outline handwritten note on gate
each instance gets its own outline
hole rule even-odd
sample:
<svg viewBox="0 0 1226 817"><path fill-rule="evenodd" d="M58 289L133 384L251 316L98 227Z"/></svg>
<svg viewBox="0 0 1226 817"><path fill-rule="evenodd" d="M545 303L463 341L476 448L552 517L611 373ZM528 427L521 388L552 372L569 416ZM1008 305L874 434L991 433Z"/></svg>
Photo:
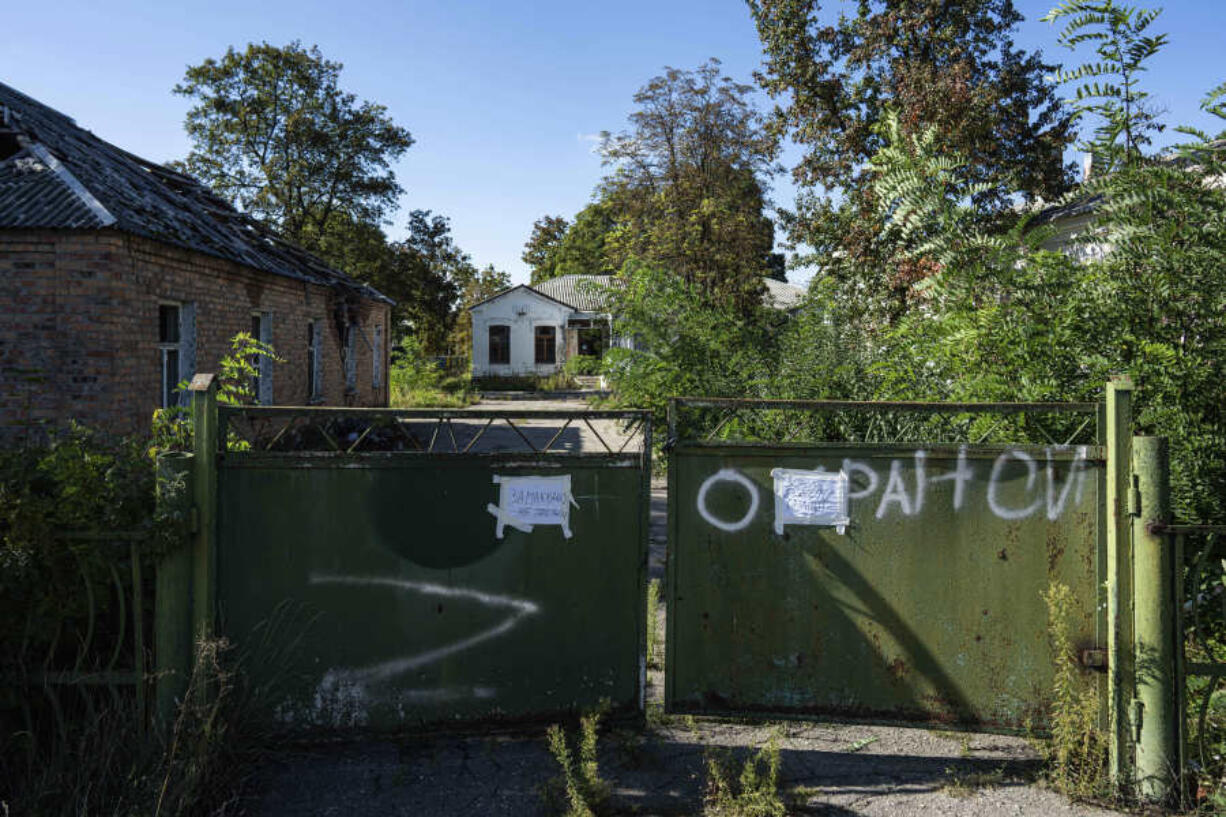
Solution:
<svg viewBox="0 0 1226 817"><path fill-rule="evenodd" d="M778 534L782 534L786 525L802 525L833 526L839 534L843 534L849 522L848 507L848 478L844 472L832 472L779 468L770 471L774 480L775 512L774 530Z"/></svg>
<svg viewBox="0 0 1226 817"><path fill-rule="evenodd" d="M570 506L578 507L571 493L571 475L542 477L538 476L503 476L495 475L493 481L500 486L498 505L489 504L486 509L497 519L496 538L503 539L504 529L508 525L524 532L531 532L536 525L559 525L565 538L571 538L572 534L569 525Z"/></svg>

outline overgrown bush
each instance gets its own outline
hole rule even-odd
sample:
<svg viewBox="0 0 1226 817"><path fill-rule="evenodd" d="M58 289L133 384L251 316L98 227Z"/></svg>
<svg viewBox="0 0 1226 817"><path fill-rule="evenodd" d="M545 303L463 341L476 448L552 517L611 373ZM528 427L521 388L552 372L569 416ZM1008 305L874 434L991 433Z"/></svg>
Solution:
<svg viewBox="0 0 1226 817"><path fill-rule="evenodd" d="M729 304L707 300L701 289L660 268L629 262L622 270L623 287L610 288L618 334L636 339L635 349L614 348L606 351L603 370L621 404L650 409L662 420L670 396L713 396L746 397L765 396L765 387L776 356L777 335L772 329L778 313L760 307L743 312Z"/></svg>
<svg viewBox="0 0 1226 817"><path fill-rule="evenodd" d="M563 367L563 372L570 376L589 376L598 375L601 370L601 357L589 355L573 355L566 360Z"/></svg>
<svg viewBox="0 0 1226 817"><path fill-rule="evenodd" d="M75 425L50 436L44 446L0 451L0 680L0 801L9 803L16 813L59 814L136 811L132 780L156 761L157 749L146 744L132 691L112 697L103 686L65 686L39 692L37 674L42 671L73 670L87 672L108 666L119 645L121 661L130 665L138 659L128 651L126 629L133 613L124 598L131 598L133 542L138 559L176 544L179 522L155 513L155 475L145 442L107 437Z"/></svg>
<svg viewBox="0 0 1226 817"><path fill-rule="evenodd" d="M462 408L475 400L471 387L471 382L467 376L449 375L431 358L425 355L420 343L414 336L407 336L392 354L389 381L391 406L402 408Z"/></svg>

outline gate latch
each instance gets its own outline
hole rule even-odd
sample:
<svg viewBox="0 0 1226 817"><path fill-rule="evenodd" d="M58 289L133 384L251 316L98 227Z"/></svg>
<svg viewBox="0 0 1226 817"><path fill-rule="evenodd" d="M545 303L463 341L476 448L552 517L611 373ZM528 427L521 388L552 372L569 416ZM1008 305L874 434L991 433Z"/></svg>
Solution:
<svg viewBox="0 0 1226 817"><path fill-rule="evenodd" d="M1102 648L1087 648L1080 651L1080 663L1084 668L1105 671L1108 665L1107 650Z"/></svg>
<svg viewBox="0 0 1226 817"><path fill-rule="evenodd" d="M1127 497L1128 503L1127 511L1130 516L1139 517L1141 513L1141 493L1139 487L1139 478L1135 473L1132 477L1132 483Z"/></svg>

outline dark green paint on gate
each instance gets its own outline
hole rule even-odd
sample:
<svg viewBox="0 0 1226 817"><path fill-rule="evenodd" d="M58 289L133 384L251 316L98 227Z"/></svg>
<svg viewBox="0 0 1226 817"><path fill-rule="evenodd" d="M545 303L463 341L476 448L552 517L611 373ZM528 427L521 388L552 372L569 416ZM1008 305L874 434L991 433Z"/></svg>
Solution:
<svg viewBox="0 0 1226 817"><path fill-rule="evenodd" d="M1072 623L1079 647L1101 650L1106 636L1100 589L1106 575L1102 530L1103 451L1095 447L911 446L871 445L749 446L682 443L673 450L670 480L670 589L666 700L669 710L729 714L754 712L961 724L994 730L1044 725L1053 671L1046 609L1039 595L1053 583L1067 584L1080 602ZM844 470L850 461L850 524L841 535L833 527L789 526L775 533L772 468Z"/></svg>
<svg viewBox="0 0 1226 817"><path fill-rule="evenodd" d="M610 701L617 712L641 713L648 454L644 453L347 453L227 451L217 455L217 630L235 644L252 687L262 690L257 717L293 731L392 731L424 726L555 718ZM499 505L498 477L565 475L571 478L570 539L558 525L538 524L528 533L507 525L500 539L488 505Z"/></svg>

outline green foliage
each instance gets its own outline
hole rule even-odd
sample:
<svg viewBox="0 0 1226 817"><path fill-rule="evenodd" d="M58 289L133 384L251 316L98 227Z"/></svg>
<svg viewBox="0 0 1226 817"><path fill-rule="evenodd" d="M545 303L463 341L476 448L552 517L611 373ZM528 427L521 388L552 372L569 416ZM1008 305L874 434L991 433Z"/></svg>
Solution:
<svg viewBox="0 0 1226 817"><path fill-rule="evenodd" d="M159 548L166 533L154 515L154 470L140 441L110 440L75 424L51 437L45 446L0 451L0 675L18 671L23 662L41 662L62 622L88 617L90 601L84 583L105 588L112 584L111 567L119 568L121 575L130 575L130 540L102 538L117 531L129 531L150 548Z"/></svg>
<svg viewBox="0 0 1226 817"><path fill-rule="evenodd" d="M428 352L435 354L447 354L449 337L457 318L460 294L478 274L469 256L456 245L451 237L449 220L442 216L432 216L429 211L414 210L410 214L407 237L402 241L389 244L390 271L382 283L388 289L384 292L398 302L393 311L393 322L403 321L405 325L393 331L395 335L407 331L416 336Z"/></svg>
<svg viewBox="0 0 1226 817"><path fill-rule="evenodd" d="M1042 596L1048 610L1048 626L1055 662L1051 711L1051 741L1047 751L1050 779L1056 789L1070 796L1080 798L1101 798L1110 796L1111 784L1108 769L1108 739L1098 726L1100 705L1095 677L1086 678L1077 661L1071 631L1071 621L1078 602L1067 585L1054 582Z"/></svg>
<svg viewBox="0 0 1226 817"><path fill-rule="evenodd" d="M554 277L569 274L587 274L591 275L608 274L616 271L612 258L612 248L609 244L610 237L617 224L612 204L598 199L584 207L576 216L573 223L568 227L557 248L554 267ZM534 284L545 278L534 278Z"/></svg>
<svg viewBox="0 0 1226 817"><path fill-rule="evenodd" d="M770 322L778 316L761 306L747 313L728 303L709 303L699 285L687 283L679 277L647 264L628 263L620 275L626 285L610 289L615 319L614 333L635 339L636 349L610 348L605 354L603 372L622 403L650 409L663 418L670 395L742 396L763 396L777 341Z"/></svg>
<svg viewBox="0 0 1226 817"><path fill-rule="evenodd" d="M746 760L734 782L735 770L730 758L715 751L709 751L705 759L707 773L703 817L784 817L786 808L778 792L780 753L774 737L753 756Z"/></svg>
<svg viewBox="0 0 1226 817"><path fill-rule="evenodd" d="M646 630L646 660L649 667L657 669L661 667L658 630L660 615L659 611L660 591L660 581L652 578L647 585Z"/></svg>
<svg viewBox="0 0 1226 817"><path fill-rule="evenodd" d="M564 731L558 724L551 725L547 732L548 748L561 769L560 783L565 795L566 817L590 817L603 811L611 792L609 784L600 777L598 759L598 730L600 721L609 710L611 704L604 699L597 708L581 716L578 740L573 754Z"/></svg>
<svg viewBox="0 0 1226 817"><path fill-rule="evenodd" d="M285 362L276 353L272 345L258 340L246 332L240 332L231 339L231 351L219 360L217 384L219 403L230 405L250 405L257 401L253 382L261 370L261 361L266 360L273 365ZM192 421L190 409L184 405L155 410L152 420L149 454L153 458L162 453L191 451L192 445ZM232 450L243 450L248 444L232 433L227 443ZM178 383L177 392L187 393L188 381Z"/></svg>
<svg viewBox="0 0 1226 817"><path fill-rule="evenodd" d="M390 167L414 142L408 131L393 123L383 106L361 100L339 87L342 64L326 60L317 47L305 48L296 40L283 47L251 43L242 52L230 47L221 59L210 58L187 70L175 93L193 100L184 125L193 146L181 168L200 179L238 207L277 228L292 241L310 248L337 223L378 224L396 207L396 199L403 191Z"/></svg>
<svg viewBox="0 0 1226 817"><path fill-rule="evenodd" d="M1095 173L1110 173L1141 160L1143 147L1149 143L1149 133L1163 130L1147 102L1149 95L1140 87L1140 74L1146 70L1145 62L1157 54L1167 41L1166 34L1149 35L1145 33L1162 11L1119 5L1113 0L1067 0L1049 11L1042 19L1051 23L1064 22L1064 27L1058 36L1058 42L1073 51L1083 44L1094 44L1095 59L1072 70L1060 70L1055 76L1061 84L1074 84L1073 97L1068 101L1075 117L1094 116L1099 120L1091 138L1080 145L1094 157Z"/></svg>
<svg viewBox="0 0 1226 817"><path fill-rule="evenodd" d="M495 269L491 264L479 271L469 266L456 278L460 286L460 303L452 328L449 343L453 355L469 359L472 352L472 323L470 307L495 295L509 288L511 283L509 274Z"/></svg>
<svg viewBox="0 0 1226 817"><path fill-rule="evenodd" d="M601 199L611 207L617 225L606 241L606 250L614 268L635 257L673 272L707 300L730 302L749 312L756 306L762 290L761 277L770 271L775 227L764 212L766 179L773 171L777 145L763 130L761 117L748 101L751 88L720 74L719 60L711 60L691 72L670 68L644 85L634 97L638 109L629 116L634 129L615 136L605 133L601 149L605 162L616 169L601 182Z"/></svg>
<svg viewBox="0 0 1226 817"><path fill-rule="evenodd" d="M424 408L428 407L449 408L463 408L476 400L467 377L447 377L435 361L425 356L422 344L414 336L407 336L393 352L389 374L390 404L398 408Z"/></svg>
<svg viewBox="0 0 1226 817"><path fill-rule="evenodd" d="M570 225L564 217L546 215L534 222L532 232L526 244L521 258L531 269L530 283L534 285L557 276L558 252Z"/></svg>
<svg viewBox="0 0 1226 817"><path fill-rule="evenodd" d="M790 239L813 248L806 260L821 266L870 318L894 320L909 309L916 269L892 263L894 245L882 229L884 221L874 201L868 162L884 145L879 125L887 107L895 110L904 137L931 127L941 151L955 151L966 157L965 177L976 189L974 204L988 222L1007 214L1017 193L1053 199L1066 190L1068 179L1060 154L1071 138L1069 122L1045 77L1053 70L1037 53L1015 49L1011 33L1022 19L1010 0L975 0L971 2L862 0L843 13L822 15L820 0L747 0L767 57L757 81L779 103L770 122L773 135L790 137L806 151L792 174L800 190L795 212L781 214Z"/></svg>
<svg viewBox="0 0 1226 817"><path fill-rule="evenodd" d="M566 375L571 376L581 375L586 376L598 375L601 370L601 358L590 355L573 355L566 360L563 366L563 371Z"/></svg>

